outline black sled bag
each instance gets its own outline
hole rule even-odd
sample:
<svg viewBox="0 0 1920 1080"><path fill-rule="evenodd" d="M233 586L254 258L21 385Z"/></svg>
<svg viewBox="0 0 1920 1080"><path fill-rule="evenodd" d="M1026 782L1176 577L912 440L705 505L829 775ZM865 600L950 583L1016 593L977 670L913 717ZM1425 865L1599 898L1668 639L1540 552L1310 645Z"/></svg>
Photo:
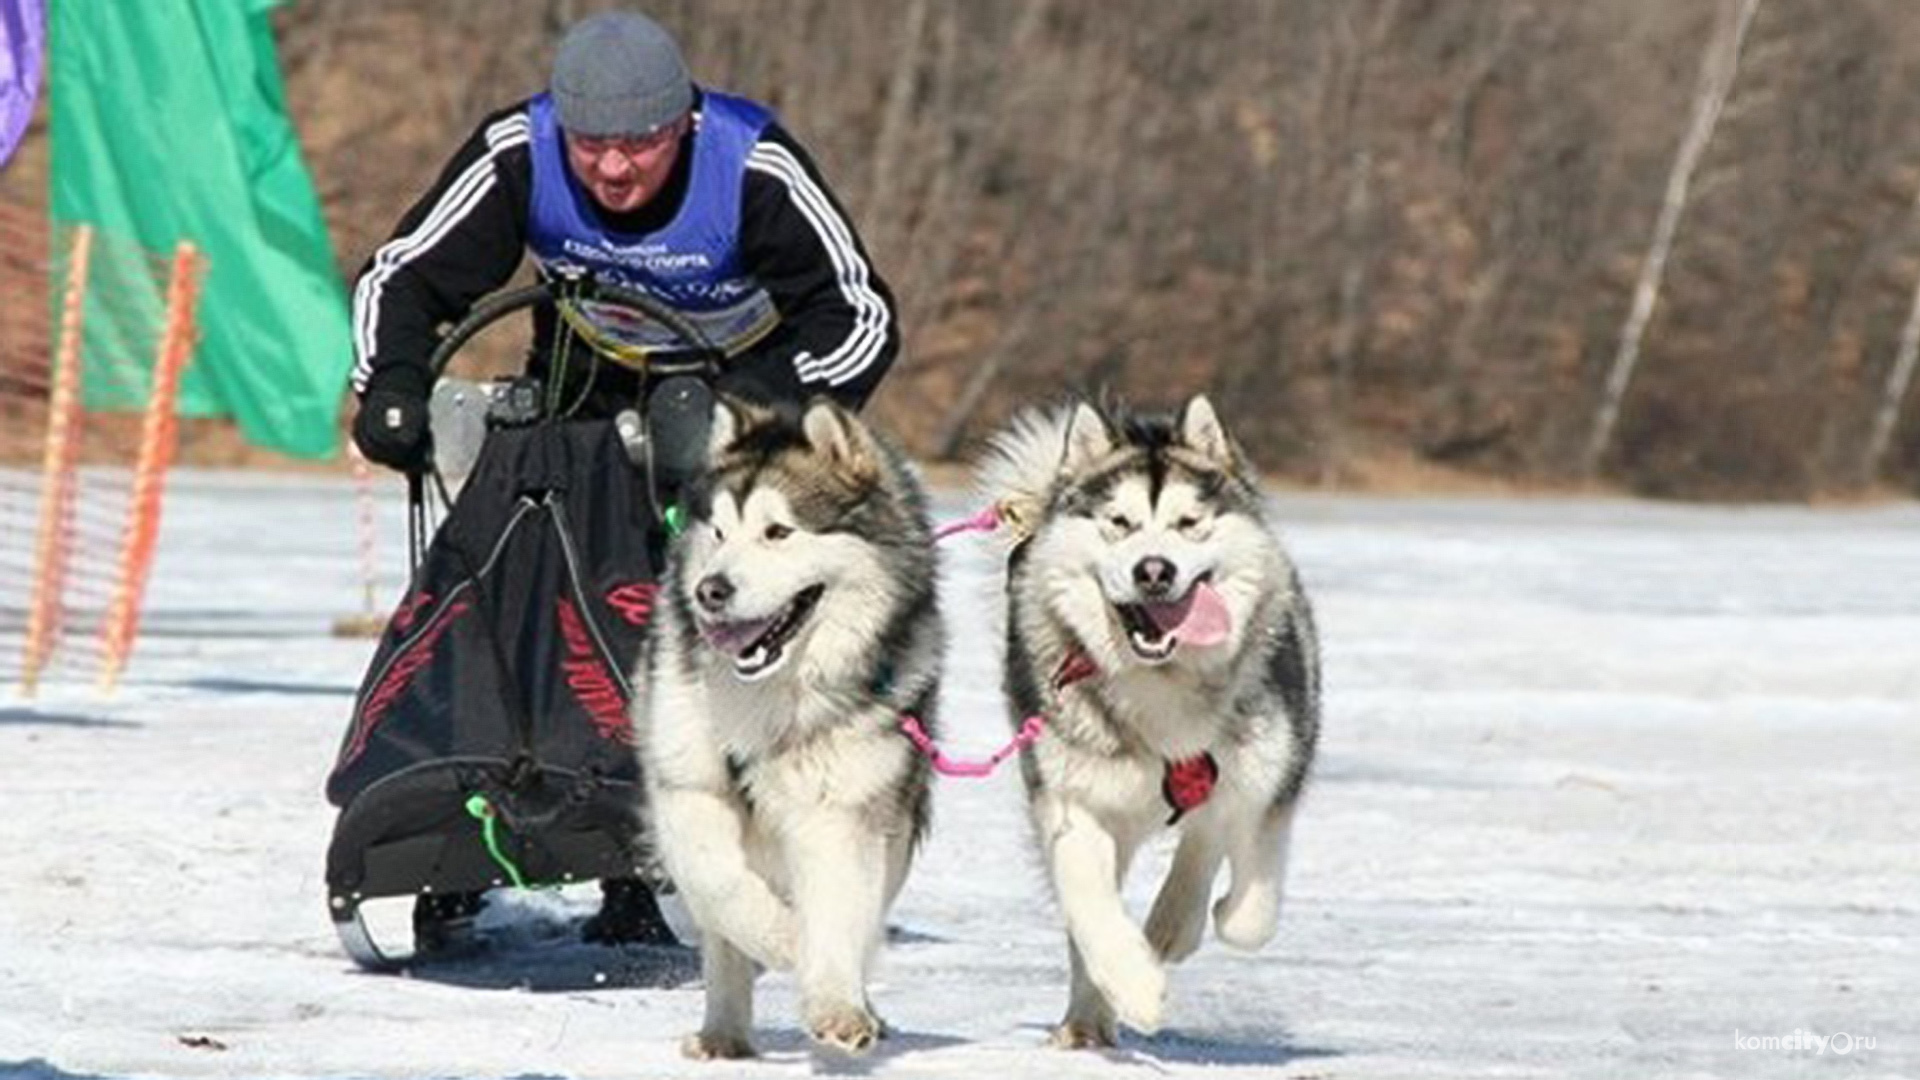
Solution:
<svg viewBox="0 0 1920 1080"><path fill-rule="evenodd" d="M326 792L340 812L328 854L327 879L335 919L345 919L366 898L634 875L641 862L641 792L628 712L631 674L655 594L656 517L610 420L542 424L493 431L386 629L363 681Z"/></svg>

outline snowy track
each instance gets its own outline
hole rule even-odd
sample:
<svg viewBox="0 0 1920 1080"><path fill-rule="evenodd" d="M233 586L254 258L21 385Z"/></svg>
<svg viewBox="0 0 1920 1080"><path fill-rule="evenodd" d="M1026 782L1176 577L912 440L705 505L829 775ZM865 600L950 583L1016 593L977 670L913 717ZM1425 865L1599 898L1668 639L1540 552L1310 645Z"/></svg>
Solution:
<svg viewBox="0 0 1920 1080"><path fill-rule="evenodd" d="M1213 941L1172 976L1168 1031L1106 1055L1066 1054L1042 1046L1064 1003L1065 959L1058 923L1025 843L1015 775L938 785L935 833L904 893L874 999L898 1034L860 1063L812 1057L799 1030L789 979L761 983L761 1063L695 1067L676 1053L700 1013L697 965L687 954L605 951L569 943L594 891L517 896L489 917L508 949L396 978L358 973L339 951L324 911L323 855L334 817L320 794L370 643L328 636L360 601L351 490L329 479L190 472L174 483L141 648L115 701L55 683L31 703L0 695L0 1074L57 1080L103 1077L777 1077L839 1072L909 1077L1920 1076L1920 507L1830 511L1709 509L1607 503L1280 498L1276 513L1318 606L1327 655L1327 723L1321 767L1298 825L1281 936L1261 955L1239 956ZM956 640L944 713L955 752L977 756L1003 740L986 543L957 539L944 565ZM1875 1040L1848 1053L1745 1044L1799 1033ZM385 496L382 541L399 588L401 498ZM0 648L18 650L17 627L0 627ZM1137 872L1129 895L1144 903L1149 875Z"/></svg>

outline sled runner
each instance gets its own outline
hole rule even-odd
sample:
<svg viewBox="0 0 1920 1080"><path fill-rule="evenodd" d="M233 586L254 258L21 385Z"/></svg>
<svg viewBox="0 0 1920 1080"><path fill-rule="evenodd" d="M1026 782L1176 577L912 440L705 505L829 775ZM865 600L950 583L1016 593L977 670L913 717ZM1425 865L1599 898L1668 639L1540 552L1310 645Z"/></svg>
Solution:
<svg viewBox="0 0 1920 1080"><path fill-rule="evenodd" d="M628 715L631 666L639 651L678 490L703 461L712 401L709 386L722 358L687 321L641 293L554 281L494 296L444 336L431 361L438 380L456 352L484 327L519 310L551 302L560 312L555 349L590 350L640 372L638 400L611 419L573 419L560 391L522 379L475 389L486 419L476 462L451 500L440 472L409 476L412 575L368 666L326 791L339 812L326 860L330 915L348 955L368 970L393 970L415 958L380 948L362 917L362 903L375 898L429 896L455 903L487 888L633 877L644 861L640 778ZM671 331L678 349L595 341L573 315L586 304ZM447 512L428 539L426 482L431 478Z"/></svg>

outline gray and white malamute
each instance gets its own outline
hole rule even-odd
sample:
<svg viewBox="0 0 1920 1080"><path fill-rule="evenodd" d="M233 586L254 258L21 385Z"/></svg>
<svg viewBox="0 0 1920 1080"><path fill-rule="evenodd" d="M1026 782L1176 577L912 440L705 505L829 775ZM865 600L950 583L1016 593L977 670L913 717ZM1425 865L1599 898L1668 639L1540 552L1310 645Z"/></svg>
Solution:
<svg viewBox="0 0 1920 1080"><path fill-rule="evenodd" d="M657 853L701 930L706 1006L704 1025L684 1045L689 1057L732 1058L751 1055L753 963L796 972L804 1021L815 1041L849 1051L865 1050L882 1031L865 993L868 970L929 814L928 766L896 726L901 713L932 723L944 645L926 500L906 460L847 410L820 400L799 416L724 401L715 411L710 473L696 488L661 591L665 599L641 662L635 713Z"/></svg>
<svg viewBox="0 0 1920 1080"><path fill-rule="evenodd" d="M1131 416L1085 404L1024 414L995 439L978 475L1014 540L1009 562L1005 689L1014 723L1044 715L1045 732L1021 757L1032 821L1068 931L1072 980L1070 1002L1054 1042L1071 1048L1112 1044L1116 1019L1146 1033L1160 1026L1166 982L1163 964L1187 958L1203 939L1216 874L1225 861L1232 883L1211 909L1216 934L1230 945L1250 950L1268 943L1277 927L1290 822L1314 753L1319 715L1319 660L1312 615L1297 574L1267 522L1253 474L1205 396L1195 396L1173 418ZM1180 834L1172 865L1142 930L1123 908L1120 885L1141 843L1170 826Z"/></svg>

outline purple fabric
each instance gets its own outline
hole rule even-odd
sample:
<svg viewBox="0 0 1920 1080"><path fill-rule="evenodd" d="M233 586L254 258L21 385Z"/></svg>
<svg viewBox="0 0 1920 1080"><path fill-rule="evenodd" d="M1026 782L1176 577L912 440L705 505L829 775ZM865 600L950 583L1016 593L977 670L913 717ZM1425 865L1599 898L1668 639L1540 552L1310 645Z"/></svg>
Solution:
<svg viewBox="0 0 1920 1080"><path fill-rule="evenodd" d="M10 159L31 119L39 85L44 51L45 27L43 0L0 0L0 168Z"/></svg>

